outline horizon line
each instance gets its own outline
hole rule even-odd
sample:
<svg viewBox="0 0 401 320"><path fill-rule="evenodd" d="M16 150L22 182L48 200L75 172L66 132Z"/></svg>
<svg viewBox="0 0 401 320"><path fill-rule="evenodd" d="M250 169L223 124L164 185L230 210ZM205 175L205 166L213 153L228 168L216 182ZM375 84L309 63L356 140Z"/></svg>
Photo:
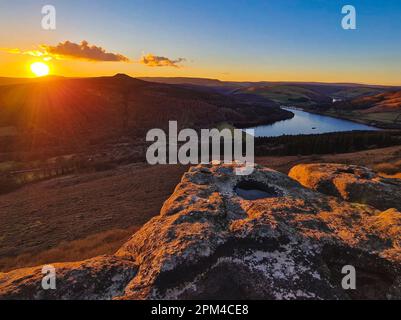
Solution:
<svg viewBox="0 0 401 320"><path fill-rule="evenodd" d="M194 79L207 80L218 81L222 83L288 83L311 84L345 85L353 85L372 86L395 87L401 87L401 83L399 84L390 84L374 83L352 82L328 82L316 80L312 81L304 81L282 80L260 80L256 81L244 80L223 80L216 78L199 77L189 76L179 76L175 77L163 76L134 76L124 73L120 73L118 72L112 75L81 76L66 76L55 74L51 74L44 76L40 77L30 76L21 77L9 76L4 76L0 75L0 80L1 78L16 79L30 79L35 80L44 79L54 77L74 79L96 78L105 77L113 77L119 75L124 75L134 79L141 79L145 78L154 79Z"/></svg>

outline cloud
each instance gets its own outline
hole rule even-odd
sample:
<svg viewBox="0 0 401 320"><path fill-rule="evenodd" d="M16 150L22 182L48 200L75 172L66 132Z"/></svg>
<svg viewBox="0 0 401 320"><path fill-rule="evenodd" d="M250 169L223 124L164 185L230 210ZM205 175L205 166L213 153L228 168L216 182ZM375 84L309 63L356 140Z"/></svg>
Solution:
<svg viewBox="0 0 401 320"><path fill-rule="evenodd" d="M130 62L130 59L121 54L108 52L103 48L95 45L91 45L85 40L79 44L69 41L61 42L54 46L50 45L40 45L38 50L23 51L23 50L16 48L0 48L0 51L4 51L13 54L28 55L41 58L47 61L53 59L77 59L91 61L105 61L126 62ZM187 60L184 58L178 58L174 60L163 56L157 56L151 53L147 54L143 54L138 63L151 67L169 67L180 68L182 62Z"/></svg>
<svg viewBox="0 0 401 320"><path fill-rule="evenodd" d="M89 45L88 41L83 41L79 44L68 41L59 43L55 46L47 45L41 45L39 50L24 51L17 48L10 49L8 48L1 48L0 50L8 53L15 54L28 55L36 57L40 57L47 61L52 58L61 59L81 59L91 61L99 61L130 62L129 58L117 53L106 52L106 50L101 47L93 45Z"/></svg>
<svg viewBox="0 0 401 320"><path fill-rule="evenodd" d="M183 58L179 58L175 60L172 60L166 57L160 56L156 56L152 54L147 54L142 56L139 62L150 67L171 67L180 68L179 63L186 61L187 60Z"/></svg>
<svg viewBox="0 0 401 320"><path fill-rule="evenodd" d="M41 48L49 55L64 58L78 59L82 59L90 61L110 61L129 62L129 59L123 55L116 53L105 52L107 51L101 47L95 45L91 45L85 40L79 44L68 41L62 42L55 46L46 45L42 45Z"/></svg>
<svg viewBox="0 0 401 320"><path fill-rule="evenodd" d="M47 56L47 53L39 50L37 50L23 51L17 48L0 48L0 51L6 52L12 54L28 55L36 57L43 57Z"/></svg>

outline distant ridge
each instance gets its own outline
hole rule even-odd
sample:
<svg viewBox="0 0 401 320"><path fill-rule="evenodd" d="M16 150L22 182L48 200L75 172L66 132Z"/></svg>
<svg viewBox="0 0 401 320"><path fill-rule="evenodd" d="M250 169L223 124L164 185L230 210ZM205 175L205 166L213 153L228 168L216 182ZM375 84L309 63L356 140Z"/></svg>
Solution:
<svg viewBox="0 0 401 320"><path fill-rule="evenodd" d="M190 84L194 85L215 86L257 86L286 84L287 85L310 85L333 86L356 86L384 88L388 88L401 89L401 86L384 85L376 84L355 83L341 82L324 82L284 81L223 81L218 79L208 78L184 77L138 77L138 78L146 81L163 83L172 84Z"/></svg>
<svg viewBox="0 0 401 320"><path fill-rule="evenodd" d="M272 81L227 81L211 78L183 77L136 77L128 75L124 73L117 73L113 76L104 76L82 77L67 77L59 75L50 75L43 77L36 78L32 77L0 77L0 85L21 83L42 81L52 79L82 79L105 78L114 78L137 79L149 82L172 84L194 85L203 86L236 87L265 86L268 85L295 85L328 86L357 87L381 88L397 90L401 90L401 86L384 85L376 84L353 83L341 82L333 82L335 83L322 82Z"/></svg>
<svg viewBox="0 0 401 320"><path fill-rule="evenodd" d="M220 80L217 79L201 78L179 77L139 77L139 79L152 82L171 84L190 84L194 85L211 86L226 86L230 84L230 82L224 82Z"/></svg>

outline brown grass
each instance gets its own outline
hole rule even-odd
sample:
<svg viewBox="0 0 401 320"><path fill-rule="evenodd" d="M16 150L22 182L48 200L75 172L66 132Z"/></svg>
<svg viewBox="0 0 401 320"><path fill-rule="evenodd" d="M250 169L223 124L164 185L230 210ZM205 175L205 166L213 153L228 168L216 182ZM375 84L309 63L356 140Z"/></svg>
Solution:
<svg viewBox="0 0 401 320"><path fill-rule="evenodd" d="M41 257L40 253L47 252L54 260L77 260L81 258L109 252L108 245L97 245L95 249L85 246L78 250L70 250L63 253L66 244L81 246L81 242L74 242L94 235L98 235L111 230L123 230L140 226L147 222L150 218L158 214L163 203L173 191L187 167L181 166L150 166L142 164L134 164L107 171L72 175L60 177L27 185L11 193L0 195L0 261L8 261L6 265L25 266L24 260L28 264L45 262L46 256ZM97 236L88 243L98 243ZM50 251L63 245L63 250ZM19 262L11 262L18 258Z"/></svg>
<svg viewBox="0 0 401 320"><path fill-rule="evenodd" d="M392 162L380 163L374 166L375 171L388 175L395 175L401 172L401 160L397 160L399 161Z"/></svg>
<svg viewBox="0 0 401 320"><path fill-rule="evenodd" d="M138 227L132 227L128 229L115 229L91 235L82 239L69 242L63 241L56 247L36 254L32 253L27 253L12 257L5 257L0 259L0 271L6 272L18 268L58 262L69 262L81 260L104 254L112 254L124 243L125 243L132 234L140 228Z"/></svg>
<svg viewBox="0 0 401 320"><path fill-rule="evenodd" d="M380 165L386 166L394 170L396 167L401 168L401 146L400 146L368 150L351 153L319 155L295 156L288 156L278 157L274 156L270 157L260 157L256 159L256 162L263 165L287 174L292 167L301 163L338 163L359 165L368 167L380 173ZM397 172L401 171L399 168Z"/></svg>

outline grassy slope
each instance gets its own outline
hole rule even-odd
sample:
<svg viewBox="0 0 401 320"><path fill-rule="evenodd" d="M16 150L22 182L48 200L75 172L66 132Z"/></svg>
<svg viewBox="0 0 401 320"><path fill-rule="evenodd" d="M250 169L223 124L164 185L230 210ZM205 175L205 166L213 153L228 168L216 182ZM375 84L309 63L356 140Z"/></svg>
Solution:
<svg viewBox="0 0 401 320"><path fill-rule="evenodd" d="M364 124L371 125L381 128L386 129L400 129L401 125L394 122L399 118L400 112L386 112L366 113L359 111L348 111L331 109L325 110L317 110L305 108L310 112L317 113L329 116L348 120Z"/></svg>
<svg viewBox="0 0 401 320"><path fill-rule="evenodd" d="M359 122L369 124L373 124L385 128L401 128L401 91L395 91L393 92L388 92L367 96L361 97L348 101L339 102L334 105L329 104L315 109L319 112L332 116L340 117Z"/></svg>
<svg viewBox="0 0 401 320"><path fill-rule="evenodd" d="M357 88L349 88L335 92L333 95L336 97L344 99L354 99L363 96L369 96L379 94L384 92L384 90L379 88L359 87L355 87Z"/></svg>
<svg viewBox="0 0 401 320"><path fill-rule="evenodd" d="M5 151L38 150L48 150L52 147L64 148L66 152L72 153L91 144L102 144L108 139L116 139L125 136L135 137L144 139L148 130L155 128L167 128L169 120L177 120L179 127L206 128L212 127L217 123L226 122L240 126L250 126L270 123L290 117L291 113L277 108L268 108L257 103L247 104L235 98L213 92L207 92L171 85L147 82L123 75L119 75L112 77L86 78L79 79L63 78L53 78L28 81L16 84L0 85L0 147ZM16 133L16 137L3 139Z"/></svg>
<svg viewBox="0 0 401 320"><path fill-rule="evenodd" d="M0 270L8 266L14 266L18 258L8 259L6 258L25 254L24 265L30 261L34 264L43 262L38 254L76 240L94 236L87 241L91 242L100 240L106 231L139 227L159 212L162 203L171 194L186 168L179 166L152 167L143 165L130 165L112 170L96 173L68 176L28 185L14 192L0 195ZM92 254L86 251L80 252L71 250L66 252L64 259L70 259L74 260ZM80 243L79 246L92 246L87 243ZM125 237L130 236L126 232Z"/></svg>
<svg viewBox="0 0 401 320"><path fill-rule="evenodd" d="M292 85L270 85L268 86L261 86L251 87L237 91L237 93L249 93L253 94L260 95L275 102L280 104L289 105L293 104L305 106L306 105L315 104L315 102L326 98L317 92L305 87Z"/></svg>

